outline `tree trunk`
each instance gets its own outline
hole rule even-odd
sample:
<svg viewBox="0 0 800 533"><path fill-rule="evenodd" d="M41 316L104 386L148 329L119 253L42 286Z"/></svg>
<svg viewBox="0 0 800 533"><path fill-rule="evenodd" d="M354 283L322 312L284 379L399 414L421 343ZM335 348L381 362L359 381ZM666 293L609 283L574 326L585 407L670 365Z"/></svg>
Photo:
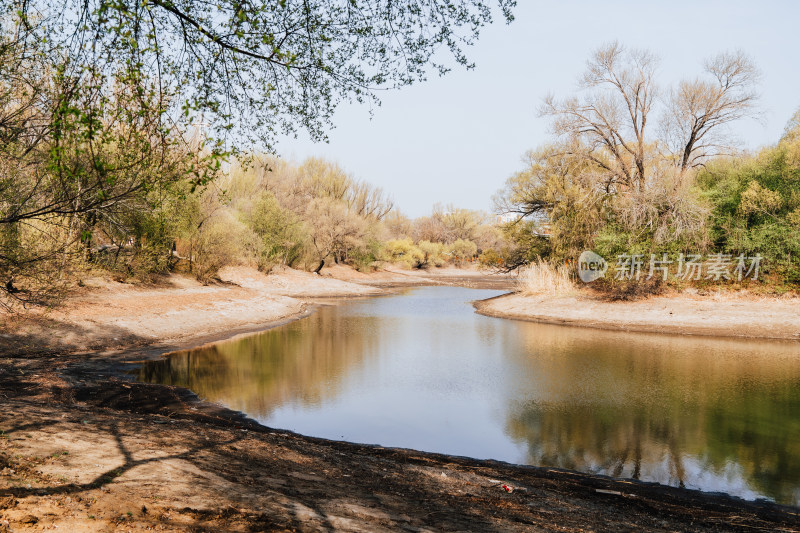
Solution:
<svg viewBox="0 0 800 533"><path fill-rule="evenodd" d="M319 274L325 263L324 259L321 259L319 264L317 268L313 271L315 274Z"/></svg>

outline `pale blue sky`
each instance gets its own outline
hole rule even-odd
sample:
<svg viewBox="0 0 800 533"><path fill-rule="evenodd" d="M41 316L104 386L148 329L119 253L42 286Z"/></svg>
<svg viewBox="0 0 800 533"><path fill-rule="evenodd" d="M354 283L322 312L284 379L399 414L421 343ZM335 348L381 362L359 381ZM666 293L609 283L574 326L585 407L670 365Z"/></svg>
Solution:
<svg viewBox="0 0 800 533"><path fill-rule="evenodd" d="M331 131L329 144L314 144L302 133L298 139L282 138L277 147L281 156L296 160L318 155L337 162L353 175L383 188L405 214L414 217L427 214L435 202L491 211L491 197L512 173L522 168L523 153L548 141L547 120L538 118L536 111L544 95L571 93L590 53L600 45L615 39L627 46L652 50L661 58L659 79L664 86L680 78L700 75L703 59L725 50L742 49L754 59L764 74L760 88L763 119L741 123L736 130L744 148L754 149L777 141L790 117L800 105L800 2L795 0L754 2L734 1L672 0L668 2L619 0L546 2L519 0L515 21L509 26L499 23L488 28L467 55L477 64L474 70L457 69L441 79L435 75L425 83L380 95L382 103L370 118L367 105L343 105L334 117L336 128Z"/></svg>

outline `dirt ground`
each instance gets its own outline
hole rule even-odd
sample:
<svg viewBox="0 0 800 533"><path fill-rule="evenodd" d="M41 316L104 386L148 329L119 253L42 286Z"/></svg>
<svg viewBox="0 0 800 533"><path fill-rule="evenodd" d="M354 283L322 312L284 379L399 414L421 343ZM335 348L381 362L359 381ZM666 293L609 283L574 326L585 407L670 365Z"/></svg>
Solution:
<svg viewBox="0 0 800 533"><path fill-rule="evenodd" d="M265 427L220 406L203 402L186 389L131 382L125 374L135 360L157 357L166 351L264 327L306 314L311 304L300 297L362 296L405 285L444 283L505 287L510 281L462 271L419 273L401 271L364 275L336 267L318 277L288 270L266 278L251 269L223 271L223 283L205 287L185 278L171 278L160 286L134 287L95 279L62 310L42 313L21 323L5 321L0 348L0 531L435 531L800 531L800 513L797 509L636 482L621 481L570 472L315 439Z"/></svg>
<svg viewBox="0 0 800 533"><path fill-rule="evenodd" d="M595 293L584 290L562 296L527 296L517 293L475 303L476 310L484 315L547 323L617 330L699 335L786 339L800 340L800 298L794 297L754 296L745 294L723 293L702 296L688 293L678 293L652 297L636 301L607 301Z"/></svg>
<svg viewBox="0 0 800 533"><path fill-rule="evenodd" d="M301 316L309 311L312 300L378 295L397 287L432 284L451 284L487 288L509 288L512 284L506 276L489 277L475 269L437 269L433 271L387 270L365 275L347 267L335 265L322 271L322 275L282 268L267 276L252 268L228 267L220 271L220 282L205 286L188 276L172 275L153 285L120 283L99 277L82 280L84 287L60 307L53 309L32 309L22 316L11 317L0 310L0 354L64 351L89 351L153 344L178 344L201 337L213 338L238 332L255 330L284 319Z"/></svg>

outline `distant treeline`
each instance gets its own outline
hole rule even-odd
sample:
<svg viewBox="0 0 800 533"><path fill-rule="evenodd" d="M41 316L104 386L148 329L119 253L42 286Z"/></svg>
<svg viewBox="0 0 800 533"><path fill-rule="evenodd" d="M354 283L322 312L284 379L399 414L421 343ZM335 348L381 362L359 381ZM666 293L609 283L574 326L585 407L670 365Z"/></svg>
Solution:
<svg viewBox="0 0 800 533"><path fill-rule="evenodd" d="M481 251L503 247L503 235L485 214L464 209L435 207L432 215L412 220L401 214L382 190L350 177L339 165L311 157L298 165L276 158L263 156L248 159L246 163L238 163L200 193L189 195L183 201L172 231L176 256L188 264L187 269L203 280L211 279L222 266L233 264L249 264L267 272L277 264L317 272L327 264L346 264L365 271L372 270L380 261L397 262L416 268L440 266L446 262L457 264L476 258Z"/></svg>

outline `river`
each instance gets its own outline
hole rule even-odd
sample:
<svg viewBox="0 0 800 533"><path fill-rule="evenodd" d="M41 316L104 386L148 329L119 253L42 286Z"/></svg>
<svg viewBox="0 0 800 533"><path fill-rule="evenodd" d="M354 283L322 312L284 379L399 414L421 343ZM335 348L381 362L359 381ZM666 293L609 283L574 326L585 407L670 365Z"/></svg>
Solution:
<svg viewBox="0 0 800 533"><path fill-rule="evenodd" d="M267 331L176 354L141 366L140 381L186 386L205 399L239 410L268 426L324 438L569 469L730 494L749 499L764 498L785 504L800 505L800 343L761 341L616 332L503 320L475 314L470 302L500 294L496 291L449 287L421 287L388 296L360 299L323 307L309 317Z"/></svg>

